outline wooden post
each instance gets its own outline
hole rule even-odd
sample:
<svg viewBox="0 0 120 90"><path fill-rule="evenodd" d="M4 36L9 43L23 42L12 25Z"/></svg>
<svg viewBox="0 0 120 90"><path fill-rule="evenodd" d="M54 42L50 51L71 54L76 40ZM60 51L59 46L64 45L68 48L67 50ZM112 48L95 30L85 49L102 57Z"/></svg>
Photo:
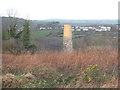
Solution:
<svg viewBox="0 0 120 90"><path fill-rule="evenodd" d="M71 25L66 24L65 26L64 24L64 32L63 43L63 47L64 51L72 51L73 50L72 39L72 32Z"/></svg>

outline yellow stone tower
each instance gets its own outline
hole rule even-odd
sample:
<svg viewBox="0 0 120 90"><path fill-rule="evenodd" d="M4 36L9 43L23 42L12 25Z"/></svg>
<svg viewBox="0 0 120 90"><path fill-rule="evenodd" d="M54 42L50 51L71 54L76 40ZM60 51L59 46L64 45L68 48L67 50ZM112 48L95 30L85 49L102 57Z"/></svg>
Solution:
<svg viewBox="0 0 120 90"><path fill-rule="evenodd" d="M65 26L64 24L64 32L63 43L63 47L64 51L72 51L73 50L72 39L72 30L71 25L66 24Z"/></svg>

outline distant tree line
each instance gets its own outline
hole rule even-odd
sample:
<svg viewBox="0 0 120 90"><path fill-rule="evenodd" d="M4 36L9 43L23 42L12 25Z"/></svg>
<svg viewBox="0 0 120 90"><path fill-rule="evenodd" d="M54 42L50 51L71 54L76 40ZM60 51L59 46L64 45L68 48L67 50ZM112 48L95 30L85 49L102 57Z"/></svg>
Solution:
<svg viewBox="0 0 120 90"><path fill-rule="evenodd" d="M36 27L36 30L61 30L62 28L62 24L61 26L60 22L56 21L50 21L52 22L43 23L45 24L40 24L38 23Z"/></svg>

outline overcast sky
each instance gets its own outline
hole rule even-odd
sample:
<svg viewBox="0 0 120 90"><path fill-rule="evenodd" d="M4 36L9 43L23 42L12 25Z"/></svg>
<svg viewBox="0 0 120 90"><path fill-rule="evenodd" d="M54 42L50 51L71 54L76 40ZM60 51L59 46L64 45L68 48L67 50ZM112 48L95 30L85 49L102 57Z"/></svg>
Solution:
<svg viewBox="0 0 120 90"><path fill-rule="evenodd" d="M11 10L13 10L15 13L17 10L17 14L16 16L24 18L28 18L28 17L33 20L38 20L51 19L55 18L53 19L84 19L117 19L118 17L118 1L120 0L0 0L0 16L6 16L8 11Z"/></svg>

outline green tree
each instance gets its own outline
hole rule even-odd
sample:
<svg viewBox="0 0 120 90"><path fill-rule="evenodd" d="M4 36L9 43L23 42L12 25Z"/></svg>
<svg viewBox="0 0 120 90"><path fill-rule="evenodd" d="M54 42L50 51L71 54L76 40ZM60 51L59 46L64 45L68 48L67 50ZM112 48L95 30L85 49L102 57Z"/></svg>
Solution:
<svg viewBox="0 0 120 90"><path fill-rule="evenodd" d="M23 26L24 26L23 32L22 33L22 37L23 45L27 50L29 48L30 42L30 25L29 20L25 20L25 22Z"/></svg>
<svg viewBox="0 0 120 90"><path fill-rule="evenodd" d="M16 30L17 28L16 23L15 25L11 26L13 25L10 25L9 32L10 37L15 38L16 34Z"/></svg>
<svg viewBox="0 0 120 90"><path fill-rule="evenodd" d="M14 54L20 54L22 50L22 43L20 39L21 35L22 35L22 31L17 32L19 31L17 31L18 27L17 25L18 23L18 19L19 18L15 17L15 13L14 16L11 10L8 15L8 30L9 31L4 34L7 35L8 32L8 34L8 36L9 42L13 43L12 44L12 46L7 49L8 51ZM11 41L11 39L13 41L15 42L12 42ZM5 37L5 36L4 35L4 37Z"/></svg>
<svg viewBox="0 0 120 90"><path fill-rule="evenodd" d="M13 11L9 11L8 16L9 16L8 21L9 19L8 26L9 24L8 31L8 36L10 37L9 40L10 41L11 40L15 41L13 42L13 46L9 48L9 51L13 53L13 54L17 54L26 53L26 51L30 51L31 53L35 53L36 51L36 47L37 49L36 45L32 44L30 44L30 24L29 20L25 20L24 24L23 25L23 30L21 31L17 31L19 25L16 24L19 24L18 20L20 19L14 16L17 15L11 12ZM4 35L3 37L5 37Z"/></svg>

